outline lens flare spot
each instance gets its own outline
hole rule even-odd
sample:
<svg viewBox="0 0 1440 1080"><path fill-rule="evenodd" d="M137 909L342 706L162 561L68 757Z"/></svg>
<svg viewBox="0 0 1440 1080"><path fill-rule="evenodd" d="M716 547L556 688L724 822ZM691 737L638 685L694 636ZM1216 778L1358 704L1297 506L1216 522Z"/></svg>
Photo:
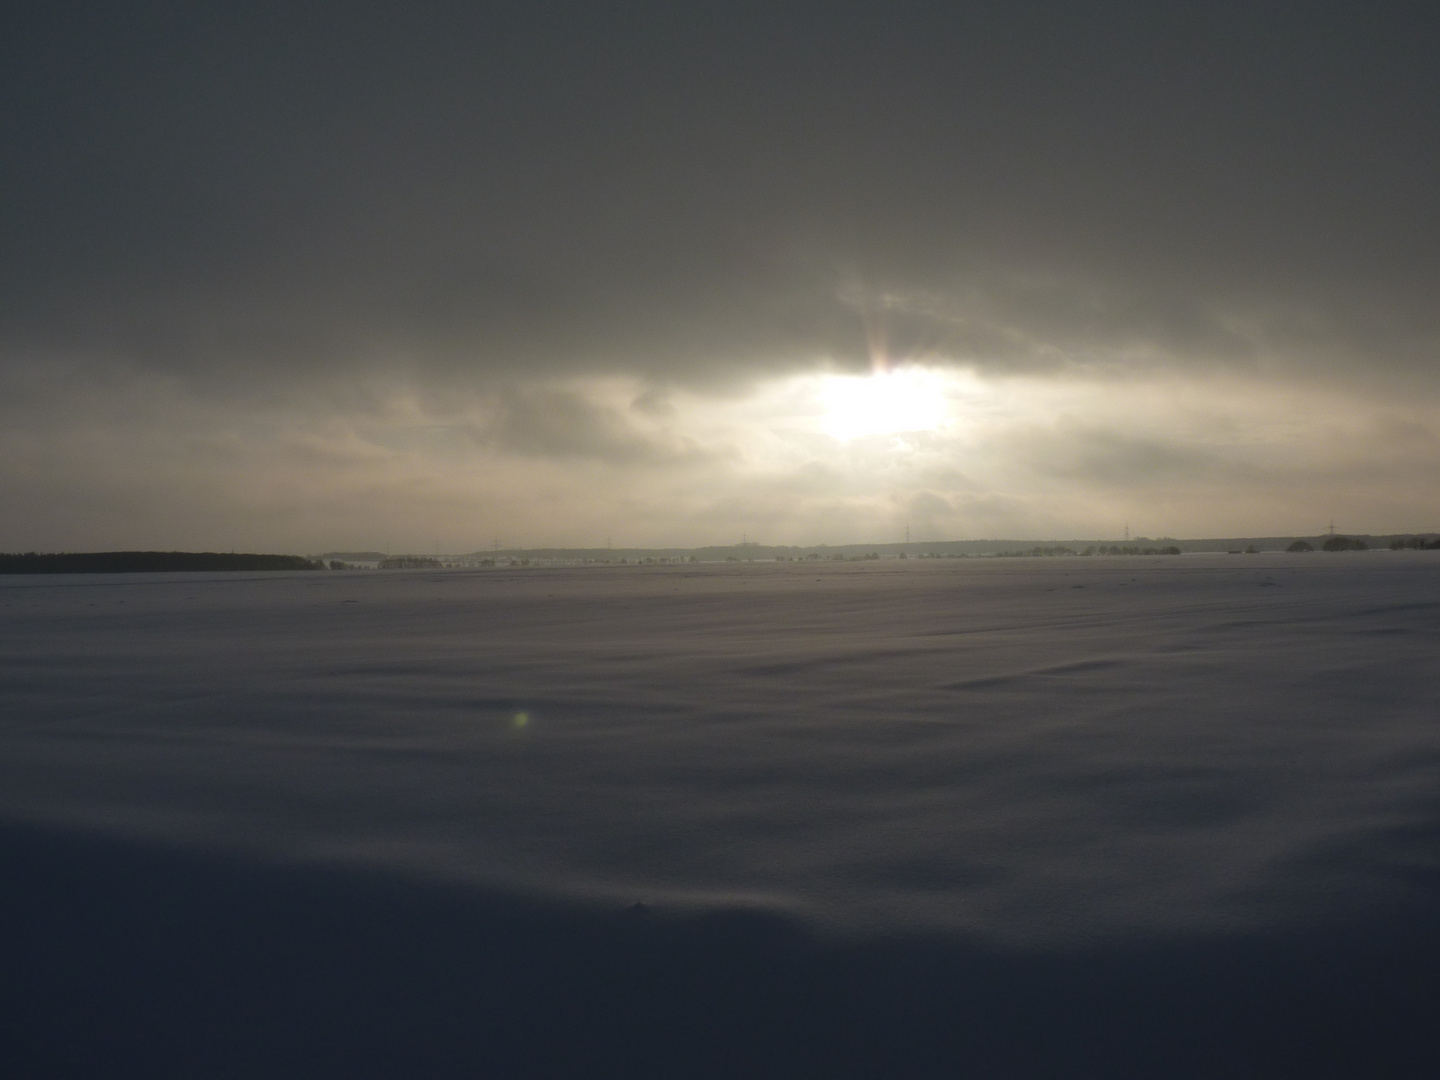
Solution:
<svg viewBox="0 0 1440 1080"><path fill-rule="evenodd" d="M518 730L522 730L527 727L530 721L530 715L526 711L521 711L514 714L512 721L512 726Z"/></svg>

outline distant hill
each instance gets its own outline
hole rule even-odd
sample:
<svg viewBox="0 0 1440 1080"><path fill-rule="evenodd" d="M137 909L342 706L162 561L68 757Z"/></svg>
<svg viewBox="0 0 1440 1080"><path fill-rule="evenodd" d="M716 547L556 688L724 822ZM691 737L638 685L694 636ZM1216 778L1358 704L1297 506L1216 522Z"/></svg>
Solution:
<svg viewBox="0 0 1440 1080"><path fill-rule="evenodd" d="M23 574L163 572L175 571L262 571L323 569L323 564L301 556L268 554L249 554L198 552L117 551L92 553L48 553L0 554L0 573Z"/></svg>

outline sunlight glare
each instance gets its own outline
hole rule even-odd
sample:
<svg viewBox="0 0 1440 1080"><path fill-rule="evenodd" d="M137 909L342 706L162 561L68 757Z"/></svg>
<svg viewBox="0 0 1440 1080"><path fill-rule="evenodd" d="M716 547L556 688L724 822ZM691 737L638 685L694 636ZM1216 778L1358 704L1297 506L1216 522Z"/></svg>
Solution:
<svg viewBox="0 0 1440 1080"><path fill-rule="evenodd" d="M935 430L944 425L947 411L945 399L938 376L920 369L902 369L864 377L832 376L827 378L819 394L825 410L824 424L826 432L843 443L864 436Z"/></svg>

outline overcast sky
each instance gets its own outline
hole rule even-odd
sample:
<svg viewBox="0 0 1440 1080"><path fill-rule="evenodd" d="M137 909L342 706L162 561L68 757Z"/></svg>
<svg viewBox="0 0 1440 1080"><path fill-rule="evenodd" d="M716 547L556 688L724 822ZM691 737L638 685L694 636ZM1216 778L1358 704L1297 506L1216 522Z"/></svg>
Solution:
<svg viewBox="0 0 1440 1080"><path fill-rule="evenodd" d="M702 4L26 4L8 9L0 39L0 549L202 548L298 551L368 548L459 551L501 545L879 542L919 539L1229 535L1440 530L1440 66L1431 4L726 3Z"/></svg>

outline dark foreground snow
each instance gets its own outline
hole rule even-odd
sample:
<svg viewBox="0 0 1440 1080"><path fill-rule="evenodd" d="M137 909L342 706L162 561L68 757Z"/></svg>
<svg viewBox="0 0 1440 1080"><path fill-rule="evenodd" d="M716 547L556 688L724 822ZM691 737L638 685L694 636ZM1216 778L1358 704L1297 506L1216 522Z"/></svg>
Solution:
<svg viewBox="0 0 1440 1080"><path fill-rule="evenodd" d="M52 577L0 580L0 1006L0 1072L17 1076L1431 1076L1440 1054L1440 586L1440 559L1428 552L1376 554L588 568L476 572Z"/></svg>

